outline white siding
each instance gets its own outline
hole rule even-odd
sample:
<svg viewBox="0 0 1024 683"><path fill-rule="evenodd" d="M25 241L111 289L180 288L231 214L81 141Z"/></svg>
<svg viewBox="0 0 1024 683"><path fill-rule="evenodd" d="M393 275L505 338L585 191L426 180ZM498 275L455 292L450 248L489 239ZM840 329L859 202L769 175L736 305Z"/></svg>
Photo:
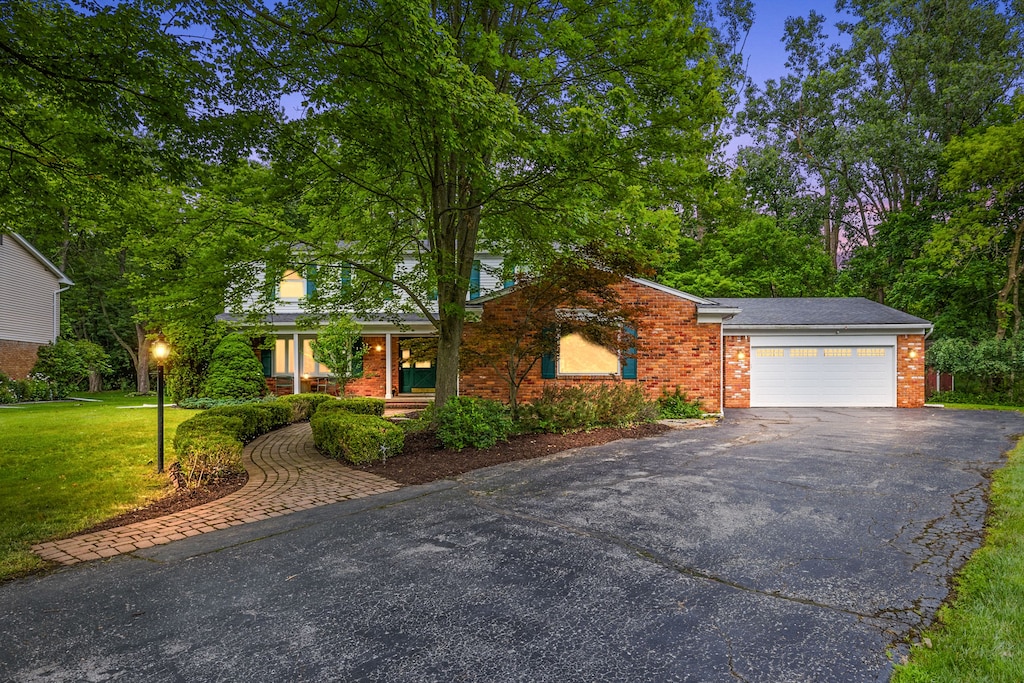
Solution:
<svg viewBox="0 0 1024 683"><path fill-rule="evenodd" d="M9 235L3 235L0 245L0 339L44 344L54 341L54 293L60 289L58 278L31 253Z"/></svg>

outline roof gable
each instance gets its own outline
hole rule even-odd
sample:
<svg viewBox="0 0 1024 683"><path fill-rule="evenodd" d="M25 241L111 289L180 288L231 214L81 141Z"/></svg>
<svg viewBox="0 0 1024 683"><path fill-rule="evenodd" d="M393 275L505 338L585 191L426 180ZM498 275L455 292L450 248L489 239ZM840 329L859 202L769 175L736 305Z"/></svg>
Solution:
<svg viewBox="0 0 1024 683"><path fill-rule="evenodd" d="M49 271L56 277L59 283L69 286L75 284L44 256L29 242L18 234L13 232L8 233L0 233L0 241L5 237L11 237L14 242L18 244L27 252L36 259Z"/></svg>

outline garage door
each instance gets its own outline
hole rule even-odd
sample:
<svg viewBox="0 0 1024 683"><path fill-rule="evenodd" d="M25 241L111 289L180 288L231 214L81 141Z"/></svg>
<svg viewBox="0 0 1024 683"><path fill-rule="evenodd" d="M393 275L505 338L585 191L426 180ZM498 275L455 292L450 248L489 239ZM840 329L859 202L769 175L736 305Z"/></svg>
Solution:
<svg viewBox="0 0 1024 683"><path fill-rule="evenodd" d="M826 340L832 345L816 344L813 338L790 343L752 342L750 373L751 407L894 407L896 403L895 360L895 346L876 344L853 344L836 346L834 337Z"/></svg>

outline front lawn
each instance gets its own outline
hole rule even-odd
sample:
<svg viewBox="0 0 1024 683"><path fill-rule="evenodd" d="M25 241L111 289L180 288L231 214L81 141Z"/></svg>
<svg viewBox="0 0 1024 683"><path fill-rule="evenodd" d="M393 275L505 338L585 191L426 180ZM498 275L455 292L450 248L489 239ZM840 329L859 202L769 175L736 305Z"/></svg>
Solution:
<svg viewBox="0 0 1024 683"><path fill-rule="evenodd" d="M29 551L32 543L73 534L112 516L158 498L167 491L168 479L155 473L156 443L156 409L130 406L154 405L155 397L127 397L118 391L89 396L100 398L102 402L64 402L29 404L0 408L0 579L42 567L44 563ZM171 440L178 424L194 413L169 407L165 411L165 465L174 461Z"/></svg>
<svg viewBox="0 0 1024 683"><path fill-rule="evenodd" d="M1024 439L1011 453L1007 464L994 474L990 499L991 509L985 543L971 558L956 579L954 599L940 610L938 623L921 639L926 644L913 647L909 663L897 668L893 683L938 683L945 682L972 683L1018 683L1024 680Z"/></svg>

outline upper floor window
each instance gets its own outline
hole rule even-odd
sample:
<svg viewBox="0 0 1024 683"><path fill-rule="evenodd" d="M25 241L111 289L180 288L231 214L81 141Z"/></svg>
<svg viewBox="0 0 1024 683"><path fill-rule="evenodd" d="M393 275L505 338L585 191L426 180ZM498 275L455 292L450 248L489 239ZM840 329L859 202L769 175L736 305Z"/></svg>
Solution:
<svg viewBox="0 0 1024 683"><path fill-rule="evenodd" d="M278 293L279 299L286 300L297 300L306 296L306 280L301 274L294 270L286 270L279 284Z"/></svg>

